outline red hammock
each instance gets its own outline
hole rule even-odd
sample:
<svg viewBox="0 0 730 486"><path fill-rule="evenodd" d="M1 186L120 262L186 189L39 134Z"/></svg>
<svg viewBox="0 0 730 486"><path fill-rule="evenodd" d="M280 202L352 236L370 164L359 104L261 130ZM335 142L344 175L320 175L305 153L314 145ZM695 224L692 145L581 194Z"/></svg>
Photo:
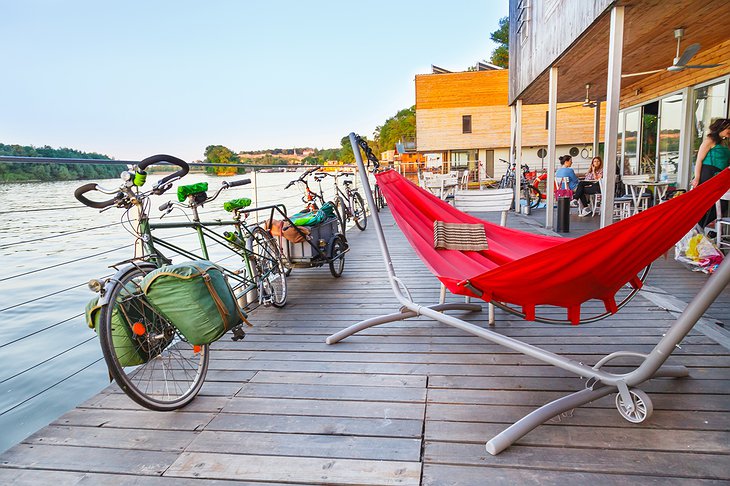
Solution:
<svg viewBox="0 0 730 486"><path fill-rule="evenodd" d="M376 178L398 225L425 264L452 293L482 298L486 301L505 302L521 306L527 320L534 320L536 305L553 305L567 308L569 320L574 324L580 323L580 305L591 299L602 300L608 312L615 313L617 309L615 295L627 282L635 288L642 286L637 273L667 251L699 221L702 216L730 187L730 169L726 169L695 189L627 219L575 239L537 235L503 227L474 217L460 211L391 170L377 174ZM489 250L479 251L434 250L433 224L435 220L453 223L484 224ZM471 288L483 293L475 293Z"/></svg>

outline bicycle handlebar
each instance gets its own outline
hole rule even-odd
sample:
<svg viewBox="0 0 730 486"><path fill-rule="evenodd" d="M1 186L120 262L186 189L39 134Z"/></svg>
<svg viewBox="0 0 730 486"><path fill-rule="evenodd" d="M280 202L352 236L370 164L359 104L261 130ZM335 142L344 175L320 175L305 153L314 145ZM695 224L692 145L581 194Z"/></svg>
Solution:
<svg viewBox="0 0 730 486"><path fill-rule="evenodd" d="M230 182L225 182L224 180L223 185L226 187L235 187L250 184L252 179L249 178L236 181Z"/></svg>
<svg viewBox="0 0 730 486"><path fill-rule="evenodd" d="M163 154L158 154L145 158L139 163L137 167L139 171L143 171L150 165L161 162L167 162L173 165L180 167L180 169L172 174L166 176L157 183L153 188L153 192L160 194L170 187L166 187L168 183L183 177L189 172L189 165L184 161L174 156Z"/></svg>
<svg viewBox="0 0 730 486"><path fill-rule="evenodd" d="M74 197L80 202L86 206L98 209L103 209L109 207L117 203L117 196L111 199L106 201L93 201L85 197L84 194L91 191L95 191L99 190L99 186L94 183L90 183L81 186L76 189L74 193Z"/></svg>
<svg viewBox="0 0 730 486"><path fill-rule="evenodd" d="M306 171L297 179L290 181L284 189L286 190L287 189L293 185L298 182L304 181L304 179L312 173L317 171L320 168L316 167Z"/></svg>

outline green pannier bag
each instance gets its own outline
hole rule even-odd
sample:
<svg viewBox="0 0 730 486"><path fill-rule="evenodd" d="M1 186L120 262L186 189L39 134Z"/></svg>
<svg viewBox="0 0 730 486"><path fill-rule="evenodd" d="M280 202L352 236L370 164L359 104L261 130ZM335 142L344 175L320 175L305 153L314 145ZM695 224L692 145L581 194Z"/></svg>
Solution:
<svg viewBox="0 0 730 486"><path fill-rule="evenodd" d="M143 315L144 311L135 306L120 304L120 298L112 312L112 341L120 366L136 366L147 362L152 356L156 356L168 345L170 341L159 343L155 350L151 350L149 346L144 339L136 337L132 331L132 325L136 322L143 322L148 332L157 334L156 330L148 329L151 323L156 322L151 308L147 317ZM98 333L101 306L98 302L100 297L98 295L87 304L85 313L87 325ZM128 284L126 287L128 294L140 293L139 289L133 284ZM119 305L123 306L121 310Z"/></svg>
<svg viewBox="0 0 730 486"><path fill-rule="evenodd" d="M214 342L229 330L246 320L246 316L240 309L224 274L214 263L204 260L197 260L174 265L165 266L152 271L144 277L141 286L151 305L174 325L189 343L196 345L202 345Z"/></svg>

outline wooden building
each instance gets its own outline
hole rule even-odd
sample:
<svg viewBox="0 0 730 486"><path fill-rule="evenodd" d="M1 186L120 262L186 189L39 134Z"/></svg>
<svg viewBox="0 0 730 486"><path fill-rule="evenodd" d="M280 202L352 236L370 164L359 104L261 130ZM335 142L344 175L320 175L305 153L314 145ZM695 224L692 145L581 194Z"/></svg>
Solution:
<svg viewBox="0 0 730 486"><path fill-rule="evenodd" d="M529 107L546 103L556 116L546 139L548 151L556 154L560 130L566 118L557 104L580 101L585 95L583 87L589 83L600 100L604 100L605 173L608 183L604 207L611 209L616 165L620 174L639 174L675 182L679 187L686 188L690 180L697 149L713 119L728 116L728 91L730 83L730 35L727 28L730 23L730 4L720 0L593 0L510 0L510 53L509 102L513 111L513 133L518 145L525 145L524 137L530 132L526 112ZM611 211L603 211L602 225L611 224ZM548 211L546 226L552 226L552 213Z"/></svg>
<svg viewBox="0 0 730 486"><path fill-rule="evenodd" d="M506 169L506 164L499 159L509 160L510 138L510 109L508 103L508 70L499 70L417 75L415 80L416 101L417 150L429 160L442 160L445 170L475 169L479 166L487 176L498 178ZM579 170L588 166L593 152L594 122L594 111L592 106L583 106L582 102L564 104L560 105L561 117L567 122L558 127L557 142L560 153L573 153ZM547 105L541 104L526 107L523 116L523 162L537 169L546 168L546 156L547 128L546 119Z"/></svg>

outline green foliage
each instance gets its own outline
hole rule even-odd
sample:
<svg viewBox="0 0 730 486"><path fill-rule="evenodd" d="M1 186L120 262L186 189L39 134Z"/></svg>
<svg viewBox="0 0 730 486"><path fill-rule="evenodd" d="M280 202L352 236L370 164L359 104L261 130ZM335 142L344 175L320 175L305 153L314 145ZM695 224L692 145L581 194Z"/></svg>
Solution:
<svg viewBox="0 0 730 486"><path fill-rule="evenodd" d="M370 146L376 154L381 151L391 150L395 148L395 144L400 141L411 141L415 140L416 132L416 119L415 106L400 110L396 115L390 118L381 126L376 127L375 134L376 147Z"/></svg>
<svg viewBox="0 0 730 486"><path fill-rule="evenodd" d="M204 154L205 156L205 162L216 164L240 164L241 162L239 156L226 147L221 145L211 145L206 147ZM233 172L240 174L245 173L245 168L242 167L238 168L226 166L222 167L207 167L206 170L207 173L219 175L230 174Z"/></svg>
<svg viewBox="0 0 730 486"><path fill-rule="evenodd" d="M504 68L507 68L509 64L509 51L508 47L509 43L509 17L504 17L499 20L499 28L490 34L490 39L499 45L492 53L490 60L491 63Z"/></svg>
<svg viewBox="0 0 730 486"><path fill-rule="evenodd" d="M43 181L72 180L117 178L125 167L117 165L44 163L32 164L4 163L0 162L0 182ZM38 147L15 145L8 145L0 143L0 155L11 156L57 158L92 159L111 160L108 156L96 153L89 153L67 148L60 148L56 149L49 146Z"/></svg>

